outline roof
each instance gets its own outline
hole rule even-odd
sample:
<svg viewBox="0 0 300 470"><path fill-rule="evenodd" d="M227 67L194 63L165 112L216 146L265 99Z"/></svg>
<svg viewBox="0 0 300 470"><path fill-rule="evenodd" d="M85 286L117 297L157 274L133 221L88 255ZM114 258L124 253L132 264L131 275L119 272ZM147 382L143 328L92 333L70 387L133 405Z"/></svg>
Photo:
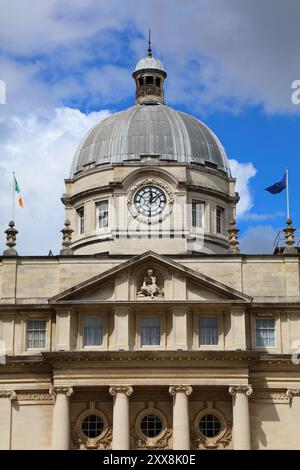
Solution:
<svg viewBox="0 0 300 470"><path fill-rule="evenodd" d="M105 119L91 129L81 143L74 157L70 177L99 165L140 160L141 156L157 156L162 160L168 160L183 163L198 163L221 171L230 176L230 169L224 148L214 133L202 122L192 116L161 104L145 105L138 104Z"/></svg>
<svg viewBox="0 0 300 470"><path fill-rule="evenodd" d="M135 68L135 72L140 70L147 69L153 69L163 71L165 71L162 63L157 59L151 56L150 58L149 56L140 60L137 64Z"/></svg>

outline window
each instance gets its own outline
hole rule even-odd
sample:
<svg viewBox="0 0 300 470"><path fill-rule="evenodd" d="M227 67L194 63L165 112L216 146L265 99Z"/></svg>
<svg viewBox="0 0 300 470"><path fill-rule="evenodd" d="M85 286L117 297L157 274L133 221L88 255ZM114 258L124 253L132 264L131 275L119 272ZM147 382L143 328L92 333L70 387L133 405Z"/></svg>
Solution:
<svg viewBox="0 0 300 470"><path fill-rule="evenodd" d="M83 322L83 346L101 346L103 343L103 320L100 318L85 318Z"/></svg>
<svg viewBox="0 0 300 470"><path fill-rule="evenodd" d="M222 425L220 419L216 416L212 414L205 414L200 420L199 425L199 429L200 433L206 437L211 438L216 436L220 433Z"/></svg>
<svg viewBox="0 0 300 470"><path fill-rule="evenodd" d="M224 232L224 214L225 212L223 208L218 206L217 205L216 212L216 232L219 234L223 234Z"/></svg>
<svg viewBox="0 0 300 470"><path fill-rule="evenodd" d="M141 344L142 346L149 345L160 345L160 318L156 317L145 317L147 318L142 318L141 323Z"/></svg>
<svg viewBox="0 0 300 470"><path fill-rule="evenodd" d="M97 206L98 227L99 228L104 228L108 227L108 202L106 199L105 201L101 201Z"/></svg>
<svg viewBox="0 0 300 470"><path fill-rule="evenodd" d="M199 346L202 345L218 345L219 336L218 331L218 321L217 317L210 316L208 317L200 317L199 320Z"/></svg>
<svg viewBox="0 0 300 470"><path fill-rule="evenodd" d="M157 77L156 80L156 86L159 87L161 86L161 79Z"/></svg>
<svg viewBox="0 0 300 470"><path fill-rule="evenodd" d="M81 426L83 434L87 437L90 438L94 438L99 437L102 433L104 429L104 424L102 419L99 415L91 415L87 416L83 421Z"/></svg>
<svg viewBox="0 0 300 470"><path fill-rule="evenodd" d="M29 320L27 322L26 343L27 349L41 349L45 348L46 344L46 321L44 320Z"/></svg>
<svg viewBox="0 0 300 470"><path fill-rule="evenodd" d="M256 322L256 347L275 347L275 320L273 319L257 319Z"/></svg>
<svg viewBox="0 0 300 470"><path fill-rule="evenodd" d="M153 85L153 77L151 76L147 76L146 79L146 85Z"/></svg>
<svg viewBox="0 0 300 470"><path fill-rule="evenodd" d="M154 437L158 436L161 432L163 427L161 419L156 415L150 414L151 415L147 415L142 419L140 427L143 434L148 437Z"/></svg>
<svg viewBox="0 0 300 470"><path fill-rule="evenodd" d="M194 227L198 227L202 228L203 226L204 206L204 204L200 202L193 201L192 204L192 226Z"/></svg>
<svg viewBox="0 0 300 470"><path fill-rule="evenodd" d="M84 224L84 208L82 207L77 210L78 220L79 234L84 234L85 229Z"/></svg>

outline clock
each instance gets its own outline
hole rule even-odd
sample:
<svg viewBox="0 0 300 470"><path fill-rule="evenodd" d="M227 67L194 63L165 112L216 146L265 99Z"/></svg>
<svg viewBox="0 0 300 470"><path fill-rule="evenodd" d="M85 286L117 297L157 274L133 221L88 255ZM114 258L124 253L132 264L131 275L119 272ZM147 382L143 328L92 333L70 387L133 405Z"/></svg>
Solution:
<svg viewBox="0 0 300 470"><path fill-rule="evenodd" d="M167 199L165 193L159 187L152 185L142 187L135 193L134 200L134 205L137 211L144 216L148 218L158 216L164 209L167 203Z"/></svg>

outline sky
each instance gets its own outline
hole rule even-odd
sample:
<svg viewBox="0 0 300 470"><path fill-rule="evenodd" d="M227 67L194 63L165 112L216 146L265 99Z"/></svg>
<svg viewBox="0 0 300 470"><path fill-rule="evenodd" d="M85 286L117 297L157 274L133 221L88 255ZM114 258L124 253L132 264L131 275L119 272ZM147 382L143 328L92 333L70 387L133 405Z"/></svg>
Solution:
<svg viewBox="0 0 300 470"><path fill-rule="evenodd" d="M21 0L0 0L0 253L5 247L5 230L12 215L12 171L16 172L25 207L16 207L16 226L19 231L17 248L20 255L47 255L50 249L55 254L59 253L65 211L60 200L76 148L89 128L111 114L134 104L134 83L131 75L137 61L146 54L148 27L152 30L153 54L162 61L168 74L165 93L168 105L193 115L205 122L216 134L225 147L241 198L238 208L241 250L245 253L271 253L276 235L284 226L286 218L286 194L272 195L263 189L283 178L285 167L289 169L291 213L295 227L300 227L299 205L300 187L298 183L300 104L292 102L292 84L300 78L300 0L144 0ZM4 102L4 83L6 90Z"/></svg>

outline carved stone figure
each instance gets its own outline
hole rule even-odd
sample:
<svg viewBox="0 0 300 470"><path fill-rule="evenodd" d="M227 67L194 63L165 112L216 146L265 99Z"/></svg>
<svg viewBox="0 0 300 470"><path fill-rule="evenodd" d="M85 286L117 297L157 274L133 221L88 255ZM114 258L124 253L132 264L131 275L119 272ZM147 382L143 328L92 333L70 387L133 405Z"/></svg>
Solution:
<svg viewBox="0 0 300 470"><path fill-rule="evenodd" d="M157 296L161 296L160 297L164 296L163 290L159 288L157 284L157 280L154 272L152 269L148 269L147 273L143 279L143 283L139 292L138 293L138 297L148 297L153 298Z"/></svg>

